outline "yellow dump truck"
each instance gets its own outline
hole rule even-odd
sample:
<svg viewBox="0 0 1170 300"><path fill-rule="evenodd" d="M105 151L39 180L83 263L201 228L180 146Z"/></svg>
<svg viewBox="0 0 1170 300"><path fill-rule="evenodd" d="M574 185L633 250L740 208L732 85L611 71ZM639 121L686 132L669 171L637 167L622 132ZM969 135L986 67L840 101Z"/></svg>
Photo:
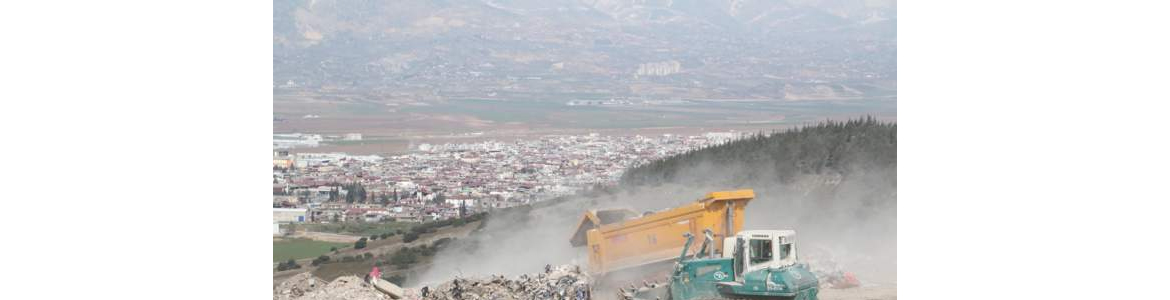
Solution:
<svg viewBox="0 0 1170 300"><path fill-rule="evenodd" d="M605 274L660 263L673 263L687 243L685 233L695 236L703 236L706 229L714 233L714 249L723 249L724 238L735 237L744 225L744 208L755 196L753 189L712 192L692 203L660 212L642 214L626 209L592 210L585 213L570 241L574 247L587 247L590 274Z"/></svg>

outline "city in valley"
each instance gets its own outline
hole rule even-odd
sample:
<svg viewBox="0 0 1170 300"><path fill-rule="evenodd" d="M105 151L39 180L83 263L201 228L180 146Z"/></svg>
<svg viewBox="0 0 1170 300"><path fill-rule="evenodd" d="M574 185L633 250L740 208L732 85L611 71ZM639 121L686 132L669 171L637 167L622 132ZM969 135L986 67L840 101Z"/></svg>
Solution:
<svg viewBox="0 0 1170 300"><path fill-rule="evenodd" d="M289 230L280 227L280 223L289 222L333 223L350 221L369 222L395 221L404 222L433 221L459 217L488 210L532 203L615 183L626 168L691 150L728 142L746 135L739 132L711 132L703 135L689 136L667 134L652 136L602 136L597 134L546 136L531 140L501 141L455 144L420 144L410 153L388 157L339 153L292 153L277 148L273 157L273 206L278 218L274 220L274 236ZM309 142L321 138L304 135ZM278 142L274 147L285 147L289 144Z"/></svg>

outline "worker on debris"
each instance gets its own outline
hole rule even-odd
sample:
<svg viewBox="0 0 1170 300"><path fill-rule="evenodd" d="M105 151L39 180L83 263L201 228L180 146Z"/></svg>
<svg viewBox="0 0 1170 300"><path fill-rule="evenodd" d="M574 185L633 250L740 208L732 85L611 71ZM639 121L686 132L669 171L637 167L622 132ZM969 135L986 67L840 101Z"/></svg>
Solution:
<svg viewBox="0 0 1170 300"><path fill-rule="evenodd" d="M369 274L367 274L368 282L372 284L376 282L380 277L381 273L378 267L374 266Z"/></svg>

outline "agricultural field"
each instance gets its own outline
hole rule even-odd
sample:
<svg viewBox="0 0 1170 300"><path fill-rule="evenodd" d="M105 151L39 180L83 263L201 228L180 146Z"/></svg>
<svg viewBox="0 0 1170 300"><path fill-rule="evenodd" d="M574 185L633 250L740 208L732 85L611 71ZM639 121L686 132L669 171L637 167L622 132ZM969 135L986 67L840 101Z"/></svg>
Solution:
<svg viewBox="0 0 1170 300"><path fill-rule="evenodd" d="M373 235L380 235L386 233L400 233L399 231L405 232L410 230L412 226L417 225L417 223L401 222L363 223L344 222L346 223L299 224L298 226L303 226L307 231L332 233L367 237Z"/></svg>
<svg viewBox="0 0 1170 300"><path fill-rule="evenodd" d="M319 241L299 238L280 238L273 241L273 262L284 261L290 259L298 259L315 257L330 252L330 249L334 247L341 249L347 247L352 247L352 243L340 243Z"/></svg>
<svg viewBox="0 0 1170 300"><path fill-rule="evenodd" d="M609 130L622 131L650 128L701 128L705 131L712 131L763 126L771 128L856 116L860 114L871 115L883 120L896 119L896 97L853 100L716 100L690 99L662 102L616 105L567 105L565 100L509 100L453 99L414 105L399 105L390 110L367 103L317 103L310 107L297 108L275 113L274 132L309 132L327 134L362 132L368 140L330 143L330 147L339 147L338 151L352 151L354 147L371 148L383 151L397 150L413 142L429 142L436 137L456 133L479 132L487 134L557 134L566 130L589 132ZM314 113L321 118L306 119L301 116Z"/></svg>

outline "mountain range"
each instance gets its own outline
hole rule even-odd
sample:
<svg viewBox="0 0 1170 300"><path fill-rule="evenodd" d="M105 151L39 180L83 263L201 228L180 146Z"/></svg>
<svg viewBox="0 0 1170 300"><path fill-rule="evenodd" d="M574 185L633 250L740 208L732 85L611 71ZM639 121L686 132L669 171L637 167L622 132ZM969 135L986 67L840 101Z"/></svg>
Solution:
<svg viewBox="0 0 1170 300"><path fill-rule="evenodd" d="M461 0L427 1L299 0L274 2L274 88L278 102L287 95L313 95L328 94L379 101L467 98L633 99L746 98L798 100L891 98L896 92L896 2L880 0L671 0Z"/></svg>

